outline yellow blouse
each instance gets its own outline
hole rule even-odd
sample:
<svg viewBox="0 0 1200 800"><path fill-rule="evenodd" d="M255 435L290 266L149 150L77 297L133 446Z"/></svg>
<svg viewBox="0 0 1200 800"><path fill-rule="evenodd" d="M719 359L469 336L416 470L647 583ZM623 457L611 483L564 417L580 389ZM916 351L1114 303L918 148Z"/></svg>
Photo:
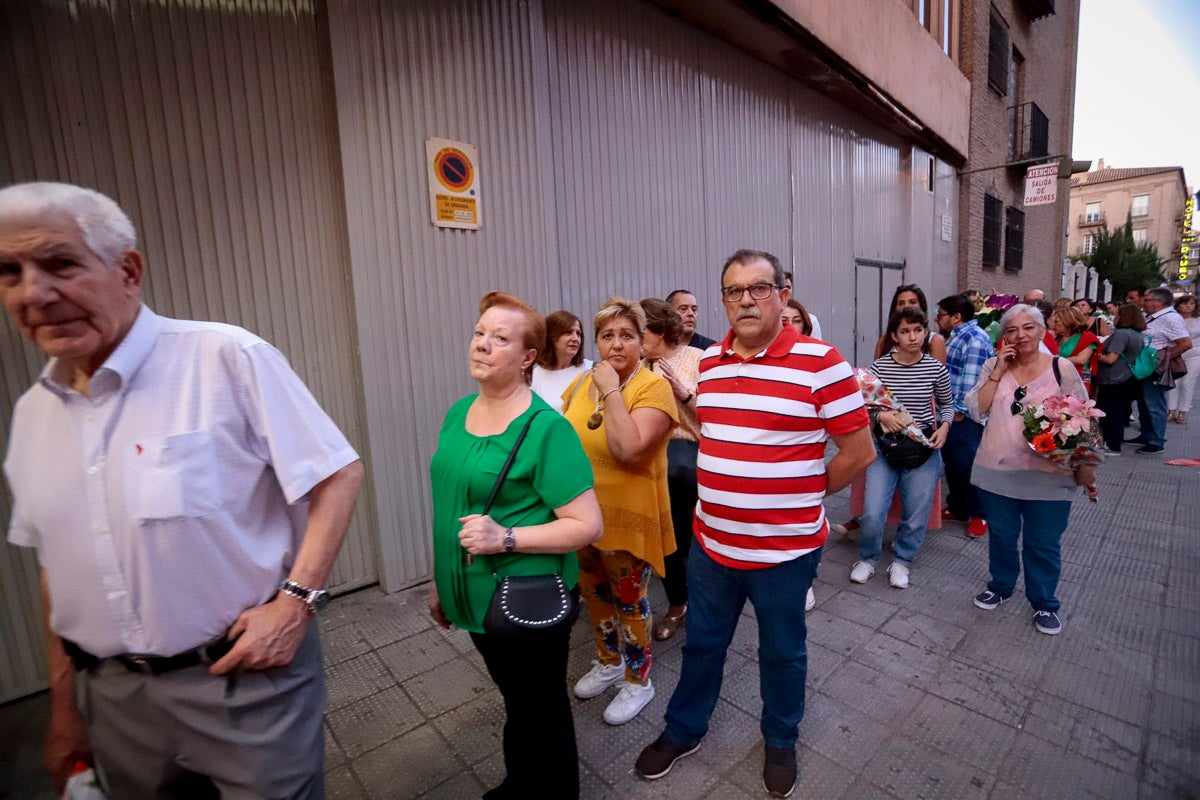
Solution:
<svg viewBox="0 0 1200 800"><path fill-rule="evenodd" d="M608 446L605 423L591 431L586 425L595 408L594 401L588 396L592 386L592 375L590 371L575 380L563 393L564 415L577 432L592 466L595 478L595 490L604 521L604 535L594 546L602 550L625 551L648 562L660 577L665 573L664 558L676 550L667 485L667 437L637 465L620 464L612 455ZM627 409L654 408L661 410L671 418L674 427L679 421L675 398L668 381L643 367L620 392Z"/></svg>

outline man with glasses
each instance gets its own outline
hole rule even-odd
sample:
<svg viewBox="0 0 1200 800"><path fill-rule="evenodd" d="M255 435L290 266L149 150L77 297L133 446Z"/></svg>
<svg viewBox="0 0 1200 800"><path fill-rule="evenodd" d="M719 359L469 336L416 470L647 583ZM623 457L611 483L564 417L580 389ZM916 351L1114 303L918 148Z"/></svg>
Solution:
<svg viewBox="0 0 1200 800"><path fill-rule="evenodd" d="M711 346L715 341L695 331L698 312L698 304L694 293L685 289L677 289L669 294L666 298L667 302L671 303L674 309L679 315L683 324L686 340L682 342L685 346L689 346L704 350Z"/></svg>
<svg viewBox="0 0 1200 800"><path fill-rule="evenodd" d="M970 418L965 403L966 395L978 382L984 362L995 353L995 348L988 334L981 329L975 319L975 305L964 295L952 295L939 301L935 320L941 332L947 339L946 367L950 375L955 414L943 450L948 495L942 518L950 520L967 520L967 535L977 539L987 534L988 528L977 492L970 482L972 466L982 438L983 426Z"/></svg>
<svg viewBox="0 0 1200 800"><path fill-rule="evenodd" d="M1182 316L1173 308L1173 295L1169 289L1160 287L1146 291L1142 301L1147 323L1145 334L1151 338L1150 344L1159 352L1159 364L1165 369L1170 369L1169 360L1191 349L1193 345ZM1141 395L1138 400L1140 435L1126 442L1141 445L1135 452L1141 454L1161 454L1165 449L1168 412L1164 388L1158 382L1161 371L1152 374L1139 382Z"/></svg>
<svg viewBox="0 0 1200 800"><path fill-rule="evenodd" d="M829 528L821 498L848 485L875 457L863 400L850 366L830 344L802 338L794 328L782 324L782 312L790 296L778 258L766 252L740 249L727 260L721 273L721 294L732 330L701 362L697 407L701 427L698 502L693 525L696 541L689 554L689 620L680 679L667 708L665 731L637 757L636 772L649 781L665 776L679 759L698 750L719 696L726 653L747 598L754 606L758 629L762 713L761 730L765 740L764 787L772 797L787 797L795 787L797 773L795 747L804 710L807 663L804 599L814 577ZM838 446L838 454L826 466L823 453L830 437Z"/></svg>

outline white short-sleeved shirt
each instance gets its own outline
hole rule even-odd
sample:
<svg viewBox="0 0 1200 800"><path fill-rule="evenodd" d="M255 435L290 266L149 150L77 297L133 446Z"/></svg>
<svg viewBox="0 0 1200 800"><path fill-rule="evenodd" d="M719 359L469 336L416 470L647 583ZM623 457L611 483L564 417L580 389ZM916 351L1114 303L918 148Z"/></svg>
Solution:
<svg viewBox="0 0 1200 800"><path fill-rule="evenodd" d="M51 629L100 658L123 653L173 655L223 636L241 611L269 600L290 568L305 530L308 490L359 457L277 350L250 332L226 324L164 319L143 306L130 332L89 381L90 398L71 389L54 359L16 405L5 469L15 500L8 541L36 548L51 589Z"/></svg>
<svg viewBox="0 0 1200 800"><path fill-rule="evenodd" d="M1147 323L1146 334L1151 336L1151 346L1160 351L1172 349L1173 343L1181 339L1189 338L1189 332L1182 316L1172 308L1167 307L1146 317Z"/></svg>
<svg viewBox="0 0 1200 800"><path fill-rule="evenodd" d="M580 365L554 370L549 370L539 365L534 366L531 389L543 399L554 410L561 413L564 401L562 396L566 389L578 375L591 369L593 365L592 361L585 358Z"/></svg>

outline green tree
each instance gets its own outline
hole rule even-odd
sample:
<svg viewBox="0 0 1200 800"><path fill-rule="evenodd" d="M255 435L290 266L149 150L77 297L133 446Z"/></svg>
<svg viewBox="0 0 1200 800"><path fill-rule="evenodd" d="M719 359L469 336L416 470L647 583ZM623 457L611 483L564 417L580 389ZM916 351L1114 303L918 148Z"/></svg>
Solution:
<svg viewBox="0 0 1200 800"><path fill-rule="evenodd" d="M1095 269L1102 280L1107 280L1112 284L1115 297L1123 297L1128 290L1137 286L1153 287L1162 284L1165 278L1163 271L1166 260L1160 257L1155 245L1149 242L1139 245L1133 239L1131 216L1127 216L1125 224L1111 233L1105 225L1096 235L1093 252L1079 257L1082 262Z"/></svg>

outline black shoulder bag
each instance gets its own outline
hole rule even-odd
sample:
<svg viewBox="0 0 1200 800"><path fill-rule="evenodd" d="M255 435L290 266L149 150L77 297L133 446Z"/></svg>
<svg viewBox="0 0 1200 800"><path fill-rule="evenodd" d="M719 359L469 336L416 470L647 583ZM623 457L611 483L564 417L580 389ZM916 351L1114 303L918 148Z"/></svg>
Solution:
<svg viewBox="0 0 1200 800"><path fill-rule="evenodd" d="M484 618L483 625L486 634L505 637L515 637L563 623L572 624L579 614L577 594L567 588L560 573L526 576L497 576L493 566L493 575L497 581L497 586ZM487 514L511 468L517 454L539 409L530 417L520 434L500 472L482 514Z"/></svg>

